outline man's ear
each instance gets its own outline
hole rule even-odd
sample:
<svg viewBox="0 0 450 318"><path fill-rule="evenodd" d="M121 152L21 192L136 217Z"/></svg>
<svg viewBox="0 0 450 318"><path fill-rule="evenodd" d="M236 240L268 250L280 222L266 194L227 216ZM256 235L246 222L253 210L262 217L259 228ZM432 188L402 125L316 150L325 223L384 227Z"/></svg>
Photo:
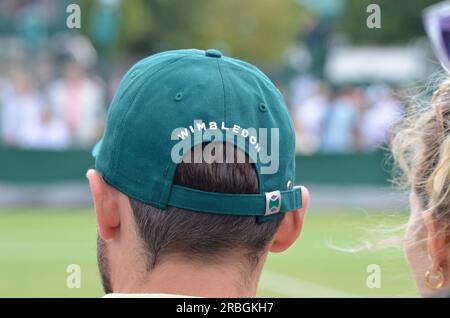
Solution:
<svg viewBox="0 0 450 318"><path fill-rule="evenodd" d="M444 275L448 282L448 280L450 273L450 252L448 243L450 240L449 235L449 227L447 222L442 222L435 219L430 212L424 212L423 215L423 220L427 230L427 244L428 252L430 257L431 265L430 271L433 273L436 273L440 271L440 267L444 271Z"/></svg>
<svg viewBox="0 0 450 318"><path fill-rule="evenodd" d="M303 227L304 219L309 203L309 192L306 188L302 186L301 188L302 194L302 208L286 213L282 221L278 230L275 235L269 248L270 252L282 252L289 248L298 238Z"/></svg>
<svg viewBox="0 0 450 318"><path fill-rule="evenodd" d="M96 170L90 169L86 175L88 179L93 198L98 228L98 232L101 238L106 241L111 240L114 236L115 231L120 227L120 212L117 194L118 191L114 189L105 182L100 174Z"/></svg>

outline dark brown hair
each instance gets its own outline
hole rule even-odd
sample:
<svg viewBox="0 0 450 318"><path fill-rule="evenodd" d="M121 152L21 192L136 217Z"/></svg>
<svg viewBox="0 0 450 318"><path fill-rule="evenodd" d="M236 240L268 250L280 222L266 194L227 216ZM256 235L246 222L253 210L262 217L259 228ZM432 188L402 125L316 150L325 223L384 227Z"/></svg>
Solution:
<svg viewBox="0 0 450 318"><path fill-rule="evenodd" d="M152 269L166 258L173 257L184 258L191 262L214 263L220 263L225 259L238 257L246 261L253 268L258 264L261 253L268 246L280 224L281 220L262 223L257 222L256 217L244 216L235 216L211 214L190 211L169 206L165 211L146 204L130 199L132 209L140 238L147 258L148 270ZM252 194L259 191L257 173L246 155L245 163L219 163L215 162L206 163L204 159L199 163L183 163L178 164L174 178L174 184L212 192ZM233 145L225 144L225 152L233 151L235 158L244 154Z"/></svg>

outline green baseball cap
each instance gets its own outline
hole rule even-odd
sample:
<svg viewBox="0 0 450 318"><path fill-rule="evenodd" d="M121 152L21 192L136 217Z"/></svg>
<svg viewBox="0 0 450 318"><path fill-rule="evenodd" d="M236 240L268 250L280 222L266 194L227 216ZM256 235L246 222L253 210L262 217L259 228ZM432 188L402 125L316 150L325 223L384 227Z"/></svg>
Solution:
<svg viewBox="0 0 450 318"><path fill-rule="evenodd" d="M293 185L295 173L295 136L292 121L282 95L265 74L251 64L225 56L218 50L204 50L191 49L162 52L146 58L135 64L124 76L109 108L104 136L94 148L95 167L102 175L105 181L129 197L164 210L169 206L200 212L231 215L257 216L260 221L272 220L286 212L302 207L301 187ZM259 194L238 194L209 192L172 184L177 165L188 151L197 144L221 140L234 144L248 154L257 171L259 186Z"/></svg>

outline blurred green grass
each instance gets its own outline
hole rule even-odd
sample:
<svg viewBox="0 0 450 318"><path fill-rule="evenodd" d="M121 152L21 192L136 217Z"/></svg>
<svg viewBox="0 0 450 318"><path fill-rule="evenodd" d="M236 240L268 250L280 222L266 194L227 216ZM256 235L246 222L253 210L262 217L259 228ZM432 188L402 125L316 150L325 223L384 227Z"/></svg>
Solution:
<svg viewBox="0 0 450 318"><path fill-rule="evenodd" d="M330 242L337 246L348 247L367 239L367 229L373 228L377 222L386 222L390 225L397 225L406 222L406 215L401 215L387 221L382 214L347 213L343 211L309 211L303 232L298 242L288 252L270 255L262 277L258 296L277 297L343 297L350 296L373 297L416 297L417 295L409 270L400 247L376 252L345 253L330 247ZM96 262L96 227L94 213L88 209L56 209L24 208L0 210L0 297L101 297L102 293ZM71 289L66 287L66 269L69 264L77 264L81 266L81 289ZM369 264L378 264L381 269L381 289L371 289L367 287L366 280L369 275L366 270Z"/></svg>

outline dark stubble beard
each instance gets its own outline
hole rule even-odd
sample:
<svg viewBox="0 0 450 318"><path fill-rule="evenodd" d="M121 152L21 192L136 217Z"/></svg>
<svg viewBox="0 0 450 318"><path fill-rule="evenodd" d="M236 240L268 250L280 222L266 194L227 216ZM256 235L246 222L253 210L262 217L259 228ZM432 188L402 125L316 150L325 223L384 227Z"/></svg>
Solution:
<svg viewBox="0 0 450 318"><path fill-rule="evenodd" d="M109 264L107 254L107 246L105 241L98 235L97 236L97 258L101 281L105 294L108 294L113 292L109 273Z"/></svg>

